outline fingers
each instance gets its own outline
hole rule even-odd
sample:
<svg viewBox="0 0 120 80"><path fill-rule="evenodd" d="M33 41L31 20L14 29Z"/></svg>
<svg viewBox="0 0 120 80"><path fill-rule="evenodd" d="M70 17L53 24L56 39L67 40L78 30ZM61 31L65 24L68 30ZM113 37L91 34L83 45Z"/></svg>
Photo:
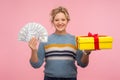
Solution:
<svg viewBox="0 0 120 80"><path fill-rule="evenodd" d="M34 37L32 37L28 44L29 44L29 47L33 50L35 50L37 45L37 39Z"/></svg>
<svg viewBox="0 0 120 80"><path fill-rule="evenodd" d="M85 50L84 50L86 54L87 52L87 55L91 55L90 54L92 50Z"/></svg>
<svg viewBox="0 0 120 80"><path fill-rule="evenodd" d="M93 50L85 50L85 52L91 52Z"/></svg>

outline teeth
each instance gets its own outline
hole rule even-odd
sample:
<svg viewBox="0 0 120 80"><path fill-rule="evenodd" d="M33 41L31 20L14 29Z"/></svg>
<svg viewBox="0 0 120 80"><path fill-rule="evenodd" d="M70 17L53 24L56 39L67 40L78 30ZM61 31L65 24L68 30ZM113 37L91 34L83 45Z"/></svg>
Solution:
<svg viewBox="0 0 120 80"><path fill-rule="evenodd" d="M18 35L18 40L28 42L33 36L37 38L40 42L47 42L48 36L47 30L45 29L46 28L41 25L37 23L29 23L25 25L20 31Z"/></svg>

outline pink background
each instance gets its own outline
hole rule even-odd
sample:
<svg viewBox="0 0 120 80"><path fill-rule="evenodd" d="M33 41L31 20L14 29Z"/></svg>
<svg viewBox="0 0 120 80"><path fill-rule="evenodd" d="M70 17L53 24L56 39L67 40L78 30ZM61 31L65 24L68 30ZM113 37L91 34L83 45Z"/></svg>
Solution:
<svg viewBox="0 0 120 80"><path fill-rule="evenodd" d="M67 30L71 33L77 35L87 35L88 32L97 33L101 34L102 35L108 35L113 37L113 47L112 49L97 51L92 52L90 56L90 62L88 67L84 68L78 67L78 80L120 80L120 61L119 63L120 55L120 50L119 52L120 46L120 37L118 36L120 33L120 28L119 30L120 24L120 1L118 0L0 0L0 80L43 80L43 76L44 64L41 68L37 69L33 69L29 63L30 54L30 50L27 44L28 43L22 42L17 40L18 36L18 33L20 30L26 23L31 22L37 22L45 26L49 33L50 35L54 30L50 22L50 18L49 14L52 8L54 8L61 5L61 6L65 6L69 10L71 18L71 20L68 26Z"/></svg>

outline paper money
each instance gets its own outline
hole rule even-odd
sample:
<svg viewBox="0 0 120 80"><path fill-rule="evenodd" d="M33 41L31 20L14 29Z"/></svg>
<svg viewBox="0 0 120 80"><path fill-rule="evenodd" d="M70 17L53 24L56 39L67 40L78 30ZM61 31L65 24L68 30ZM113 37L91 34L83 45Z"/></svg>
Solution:
<svg viewBox="0 0 120 80"><path fill-rule="evenodd" d="M29 23L24 26L19 32L18 36L18 40L27 42L31 40L30 39L33 37L35 37L41 42L47 42L48 36L47 30L44 28L46 27L44 27L40 24L33 22L34 23Z"/></svg>

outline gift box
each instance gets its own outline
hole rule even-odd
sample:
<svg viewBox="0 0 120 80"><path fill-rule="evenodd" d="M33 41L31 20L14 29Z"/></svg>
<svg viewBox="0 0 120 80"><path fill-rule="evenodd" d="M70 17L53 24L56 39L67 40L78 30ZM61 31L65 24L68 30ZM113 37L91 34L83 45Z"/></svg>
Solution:
<svg viewBox="0 0 120 80"><path fill-rule="evenodd" d="M111 49L112 47L112 42L113 40L111 36L100 35L96 34L92 35L91 33L88 33L88 36L77 36L76 39L77 44L77 48L81 50L94 50L107 49Z"/></svg>

